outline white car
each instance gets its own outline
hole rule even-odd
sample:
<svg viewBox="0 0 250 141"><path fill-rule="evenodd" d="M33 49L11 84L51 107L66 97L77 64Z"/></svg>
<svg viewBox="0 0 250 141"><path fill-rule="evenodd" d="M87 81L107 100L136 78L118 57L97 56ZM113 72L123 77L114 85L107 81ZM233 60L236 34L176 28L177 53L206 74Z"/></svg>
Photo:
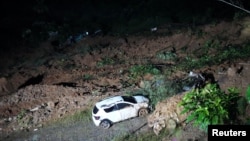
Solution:
<svg viewBox="0 0 250 141"><path fill-rule="evenodd" d="M135 96L117 96L109 97L98 102L95 105L92 112L92 119L94 123L96 126L100 126L105 129L107 129L114 123L116 123L130 118L147 115L149 111L149 99L143 96L139 95Z"/></svg>

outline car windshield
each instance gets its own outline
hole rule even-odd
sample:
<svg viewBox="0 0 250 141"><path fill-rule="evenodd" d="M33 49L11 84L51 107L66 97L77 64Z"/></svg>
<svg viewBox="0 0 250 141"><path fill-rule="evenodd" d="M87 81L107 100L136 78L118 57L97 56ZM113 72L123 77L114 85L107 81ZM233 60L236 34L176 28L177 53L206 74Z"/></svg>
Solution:
<svg viewBox="0 0 250 141"><path fill-rule="evenodd" d="M135 103L133 104L137 103L134 97L130 96L123 96L121 97L125 100L124 101L132 103Z"/></svg>

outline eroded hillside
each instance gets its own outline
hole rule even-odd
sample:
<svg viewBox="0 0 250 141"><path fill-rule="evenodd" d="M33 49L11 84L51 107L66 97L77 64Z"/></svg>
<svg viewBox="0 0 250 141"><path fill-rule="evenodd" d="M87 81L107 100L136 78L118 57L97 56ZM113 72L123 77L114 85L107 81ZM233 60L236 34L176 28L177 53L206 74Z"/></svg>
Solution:
<svg viewBox="0 0 250 141"><path fill-rule="evenodd" d="M78 42L68 45L55 46L51 44L51 40L40 44L40 47L35 49L28 49L28 51L17 55L16 61L13 66L9 67L1 72L0 87L0 131L2 135L21 129L28 129L40 127L47 122L53 119L57 119L69 114L91 107L93 103L101 98L112 95L120 94L124 94L128 91L132 91L140 88L140 81L151 79L147 76L132 80L131 75L130 68L135 65L146 65L150 64L157 67L163 72L168 72L169 66L177 65L178 61L159 58L159 54L174 51L178 58L184 58L196 52L196 57L202 57L202 53L209 41L217 42L221 48L243 44L247 42L250 36L249 19L244 19L243 21L221 22L213 25L209 25L193 27L177 27L174 25L168 25L160 27L155 32L147 31L138 35L128 35L123 37L113 36L104 36L100 35L93 37L86 36ZM205 72L213 74L215 79L225 91L228 87L235 86L241 89L243 95L250 81L250 59L238 59L232 61L226 60L219 64L210 64L201 68L171 72L169 76L169 80L183 77L190 71L201 72ZM216 54L217 50L213 49L206 53L210 54ZM11 56L7 57L2 60L10 60Z"/></svg>

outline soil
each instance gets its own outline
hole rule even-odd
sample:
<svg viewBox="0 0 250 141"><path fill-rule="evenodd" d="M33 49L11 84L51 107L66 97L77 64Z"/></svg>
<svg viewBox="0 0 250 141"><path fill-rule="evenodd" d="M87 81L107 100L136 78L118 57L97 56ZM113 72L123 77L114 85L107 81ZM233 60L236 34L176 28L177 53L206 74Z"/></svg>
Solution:
<svg viewBox="0 0 250 141"><path fill-rule="evenodd" d="M175 25L158 27L157 31L141 33L137 35L129 35L122 37L107 35L100 35L93 37L86 37L78 42L66 45L58 45L51 44L51 39L42 43L36 48L28 48L22 51L18 50L1 57L0 88L0 140L104 140L114 139L118 134L125 133L129 133L133 130L140 128L140 131L152 131L145 126L141 129L140 127L145 124L145 118L137 118L123 122L105 131L99 129L93 126L91 122L67 125L46 125L49 121L57 120L66 116L92 107L95 102L105 97L120 94L124 94L128 91L132 91L140 88L138 81L131 85L131 81L129 77L129 68L134 65L151 63L152 64L164 66L164 69L175 62L163 61L156 58L156 54L163 50L170 50L174 47L178 56L183 57L189 52L196 50L209 40L216 38L220 39L222 45L227 46L231 44L240 44L246 42L250 36L249 29L245 25L250 19L245 19L241 21L222 22L212 25L197 26L195 31L202 31L204 35L200 37L187 27L175 27ZM189 71L200 72L208 72L212 74L222 89L226 91L230 87L238 87L244 96L250 81L250 58L231 61L226 61L222 64L211 66L207 66L203 68ZM182 139L206 140L206 135L197 133L197 129L191 126L187 126L182 135ZM188 74L188 71L184 72L174 72L170 77L182 76ZM182 48L186 46L186 50L183 54ZM249 117L250 112L246 111Z"/></svg>

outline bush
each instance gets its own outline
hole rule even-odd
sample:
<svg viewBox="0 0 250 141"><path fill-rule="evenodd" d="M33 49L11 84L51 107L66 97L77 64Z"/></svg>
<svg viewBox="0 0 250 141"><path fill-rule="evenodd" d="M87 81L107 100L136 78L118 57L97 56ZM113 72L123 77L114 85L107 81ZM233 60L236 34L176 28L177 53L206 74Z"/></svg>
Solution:
<svg viewBox="0 0 250 141"><path fill-rule="evenodd" d="M160 53L157 54L157 58L168 61L173 60L173 61L176 60L177 56L176 54L172 52L166 52L168 51Z"/></svg>
<svg viewBox="0 0 250 141"><path fill-rule="evenodd" d="M208 83L204 88L198 89L194 89L189 92L185 95L180 103L180 105L184 107L184 109L181 113L186 113L188 112L189 114L187 118L187 122L189 122L193 121L195 126L199 126L201 130L207 131L208 124L209 125L222 124L226 122L226 121L231 119L234 114L235 110L231 110L237 106L233 105L237 103L237 98L239 97L239 93L237 89L235 88L229 88L228 90L228 94L227 94L219 89L219 88L216 84L212 84Z"/></svg>
<svg viewBox="0 0 250 141"><path fill-rule="evenodd" d="M178 93L180 90L179 86L175 83L171 81L167 81L164 76L158 76L153 79L155 80L149 81L145 81L144 83L145 85L143 90L147 95L150 100L150 102L153 109L157 103L161 101Z"/></svg>
<svg viewBox="0 0 250 141"><path fill-rule="evenodd" d="M135 79L139 78L137 77L142 77L144 75L148 73L155 75L159 75L161 73L160 70L151 65L137 65L133 66L129 69L130 75L129 74L130 78Z"/></svg>

